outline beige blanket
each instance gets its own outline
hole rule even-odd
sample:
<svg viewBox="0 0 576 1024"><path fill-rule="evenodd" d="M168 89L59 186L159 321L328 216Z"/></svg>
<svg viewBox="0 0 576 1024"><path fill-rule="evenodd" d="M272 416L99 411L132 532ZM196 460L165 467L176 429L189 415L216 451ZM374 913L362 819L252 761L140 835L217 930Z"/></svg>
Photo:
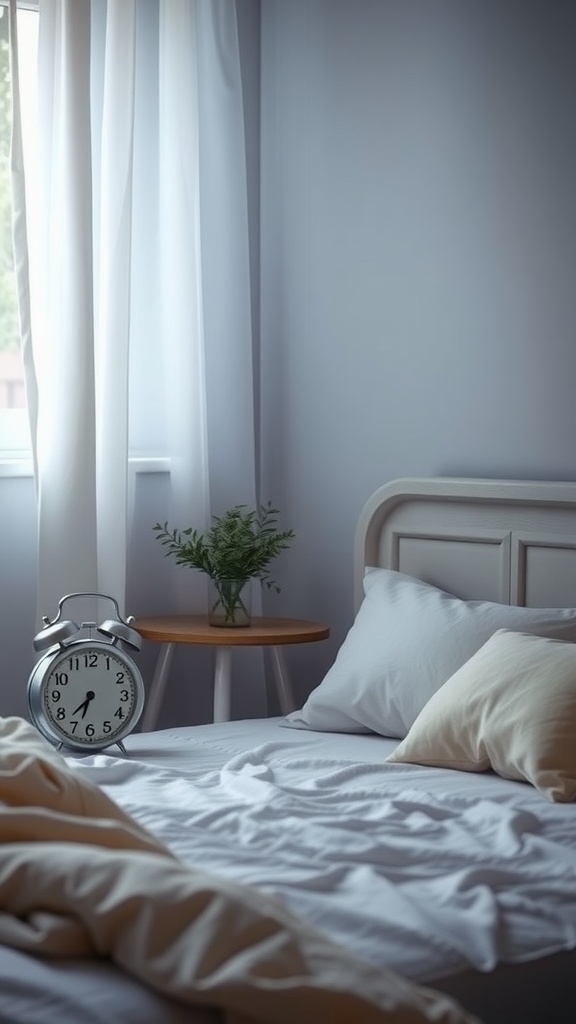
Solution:
<svg viewBox="0 0 576 1024"><path fill-rule="evenodd" d="M0 719L0 943L47 956L108 956L128 972L159 991L184 1002L220 1008L228 1024L239 1021L272 1024L362 1024L442 1022L446 1024L470 1024L474 1021L445 996L412 984L391 971L363 963L295 919L276 902L253 890L184 866L166 848L73 768L24 719Z"/></svg>

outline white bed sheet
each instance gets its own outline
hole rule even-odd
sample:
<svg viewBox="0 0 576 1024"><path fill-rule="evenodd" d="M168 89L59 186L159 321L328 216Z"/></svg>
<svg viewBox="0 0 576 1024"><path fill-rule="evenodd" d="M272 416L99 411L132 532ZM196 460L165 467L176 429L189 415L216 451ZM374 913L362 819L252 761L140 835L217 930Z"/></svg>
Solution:
<svg viewBox="0 0 576 1024"><path fill-rule="evenodd" d="M273 718L131 735L126 741L129 757L111 751L87 757L71 756L67 760L172 847L185 861L261 887L352 950L377 963L386 963L416 980L431 983L471 967L486 971L497 962L521 963L557 950L576 948L576 805L552 805L532 788L495 777L382 763L395 743L373 735L338 735L289 729ZM4 948L0 952L0 1024L162 1024L219 1024L220 1013L180 1005L156 994L105 961L44 961Z"/></svg>
<svg viewBox="0 0 576 1024"><path fill-rule="evenodd" d="M485 773L481 775L382 763L396 743L374 735L341 735L288 729L279 718L177 729L130 736L128 760L111 752L70 760L123 807L168 844L186 862L259 887L363 957L392 967L413 979L426 983L471 968L489 972L498 962L517 963L576 947L576 805L552 804L532 787Z"/></svg>

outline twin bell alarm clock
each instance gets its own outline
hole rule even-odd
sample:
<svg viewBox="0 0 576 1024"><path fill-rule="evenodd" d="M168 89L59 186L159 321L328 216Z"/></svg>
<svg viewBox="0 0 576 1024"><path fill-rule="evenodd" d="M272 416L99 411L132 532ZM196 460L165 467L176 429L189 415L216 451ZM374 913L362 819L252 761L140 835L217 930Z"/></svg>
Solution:
<svg viewBox="0 0 576 1024"><path fill-rule="evenodd" d="M58 613L53 620L43 617L44 627L33 639L34 650L42 654L28 679L27 698L31 721L45 737L56 746L84 752L95 752L116 743L126 753L122 740L137 726L144 707L145 689L139 669L125 649L139 651L142 641L141 635L132 627L133 618L121 619L117 601L107 595L88 593L74 593L64 597L59 601ZM64 603L81 598L100 598L113 604L115 617L101 622L84 622L80 624L61 618Z"/></svg>

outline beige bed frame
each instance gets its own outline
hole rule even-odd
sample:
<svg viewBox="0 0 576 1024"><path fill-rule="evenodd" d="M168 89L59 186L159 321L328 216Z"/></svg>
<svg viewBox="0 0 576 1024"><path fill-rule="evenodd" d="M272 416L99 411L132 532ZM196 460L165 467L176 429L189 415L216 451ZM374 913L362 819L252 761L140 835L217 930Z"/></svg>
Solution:
<svg viewBox="0 0 576 1024"><path fill-rule="evenodd" d="M356 610L362 599L362 582L366 566L388 567L427 581L463 599L476 599L536 607L576 607L576 483L456 478L406 478L393 481L379 488L367 501L360 514L356 531L354 557L354 594Z"/></svg>

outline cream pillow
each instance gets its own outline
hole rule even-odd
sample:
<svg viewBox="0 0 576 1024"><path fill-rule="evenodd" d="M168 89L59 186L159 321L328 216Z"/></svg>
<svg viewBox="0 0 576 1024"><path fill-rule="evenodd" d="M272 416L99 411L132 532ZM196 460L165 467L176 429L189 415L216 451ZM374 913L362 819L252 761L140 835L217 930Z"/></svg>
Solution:
<svg viewBox="0 0 576 1024"><path fill-rule="evenodd" d="M407 735L387 761L415 763L468 771L483 771L491 768L505 778L528 781L555 802L576 800L576 644L500 629L432 696L419 715Z"/></svg>

